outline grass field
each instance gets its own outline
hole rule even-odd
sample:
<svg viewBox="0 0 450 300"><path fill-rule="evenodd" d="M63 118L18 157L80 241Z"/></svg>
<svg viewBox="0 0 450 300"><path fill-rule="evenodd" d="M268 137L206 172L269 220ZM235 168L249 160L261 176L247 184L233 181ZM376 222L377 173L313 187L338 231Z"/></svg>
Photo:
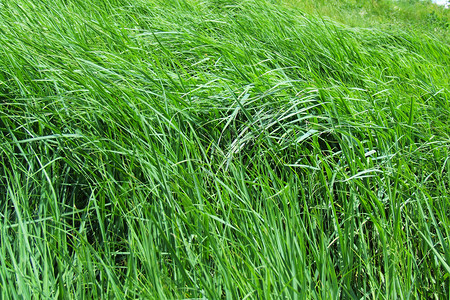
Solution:
<svg viewBox="0 0 450 300"><path fill-rule="evenodd" d="M376 1L212 0L36 0L0 0L0 299L318 299L359 298L378 299L448 299L450 292L450 47L448 10L424 3Z"/></svg>

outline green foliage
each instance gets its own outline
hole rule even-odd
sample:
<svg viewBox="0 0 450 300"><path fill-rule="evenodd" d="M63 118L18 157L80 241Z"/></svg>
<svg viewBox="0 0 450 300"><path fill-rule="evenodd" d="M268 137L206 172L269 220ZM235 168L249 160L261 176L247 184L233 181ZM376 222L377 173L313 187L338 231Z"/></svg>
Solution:
<svg viewBox="0 0 450 300"><path fill-rule="evenodd" d="M33 1L0 1L0 298L61 299L135 298L164 299L206 298L210 299L449 298L450 130L450 49L447 37L448 13L426 3L397 3L408 17L390 10L394 4L386 1L337 1L326 9L323 1L308 2L256 0L239 1L153 0ZM349 22L351 16L370 8L359 21ZM428 12L412 16L416 5ZM440 30L424 28L429 21ZM406 24L417 25L414 31L402 26ZM382 24L393 15L391 26Z"/></svg>

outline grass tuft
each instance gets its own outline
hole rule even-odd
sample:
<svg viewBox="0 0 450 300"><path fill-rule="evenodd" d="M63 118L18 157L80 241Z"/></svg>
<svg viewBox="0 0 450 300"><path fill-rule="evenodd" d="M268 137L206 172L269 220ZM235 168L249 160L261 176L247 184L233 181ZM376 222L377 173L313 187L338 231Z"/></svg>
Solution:
<svg viewBox="0 0 450 300"><path fill-rule="evenodd" d="M428 3L339 1L329 2L253 0L240 1L196 0L147 1L135 0L52 1L0 1L0 298L13 298L224 299L449 298L450 124L448 13Z"/></svg>

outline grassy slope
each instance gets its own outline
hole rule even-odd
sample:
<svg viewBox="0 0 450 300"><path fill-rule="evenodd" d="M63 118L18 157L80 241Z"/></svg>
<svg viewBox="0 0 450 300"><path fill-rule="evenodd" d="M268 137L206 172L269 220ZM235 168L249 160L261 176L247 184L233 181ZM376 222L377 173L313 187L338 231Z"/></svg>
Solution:
<svg viewBox="0 0 450 300"><path fill-rule="evenodd" d="M450 46L444 34L433 38L428 31L408 32L401 26L363 28L346 26L303 13L291 0L288 5L266 0L232 1L195 1L91 0L88 5L83 1L7 1L0 1L0 211L1 215L0 282L1 298L39 298L56 297L86 299L111 296L118 298L178 298L241 299L366 297L371 298L448 297L450 268L449 225L450 140L449 107Z"/></svg>
<svg viewBox="0 0 450 300"><path fill-rule="evenodd" d="M284 5L294 8L299 8L310 13L330 18L353 27L374 27L390 30L390 29L412 31L419 31L423 34L436 36L449 42L450 34L450 10L445 9L441 6L434 4L429 0L355 0L283 0Z"/></svg>

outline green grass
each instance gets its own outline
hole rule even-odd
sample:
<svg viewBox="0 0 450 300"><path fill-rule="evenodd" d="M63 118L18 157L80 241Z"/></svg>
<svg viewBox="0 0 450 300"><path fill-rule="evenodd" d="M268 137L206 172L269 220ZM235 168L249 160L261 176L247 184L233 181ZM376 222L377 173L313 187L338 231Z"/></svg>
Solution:
<svg viewBox="0 0 450 300"><path fill-rule="evenodd" d="M378 28L390 30L394 28L397 29L415 31L419 30L422 34L426 34L436 36L449 42L450 32L450 11L442 6L435 4L430 0L322 0L282 0L283 3L294 8L300 8L305 11L323 17L335 20L353 27L363 27L374 26Z"/></svg>
<svg viewBox="0 0 450 300"><path fill-rule="evenodd" d="M356 1L335 2L345 16L319 8L307 9L308 2L264 0L163 0L21 1L1 0L0 13L0 299L93 299L104 298L127 299L335 299L339 298L406 299L444 299L450 296L450 184L450 49L445 22L436 30L426 27L422 16L388 24L371 14L357 24L349 22ZM444 21L446 11L427 5Z"/></svg>

